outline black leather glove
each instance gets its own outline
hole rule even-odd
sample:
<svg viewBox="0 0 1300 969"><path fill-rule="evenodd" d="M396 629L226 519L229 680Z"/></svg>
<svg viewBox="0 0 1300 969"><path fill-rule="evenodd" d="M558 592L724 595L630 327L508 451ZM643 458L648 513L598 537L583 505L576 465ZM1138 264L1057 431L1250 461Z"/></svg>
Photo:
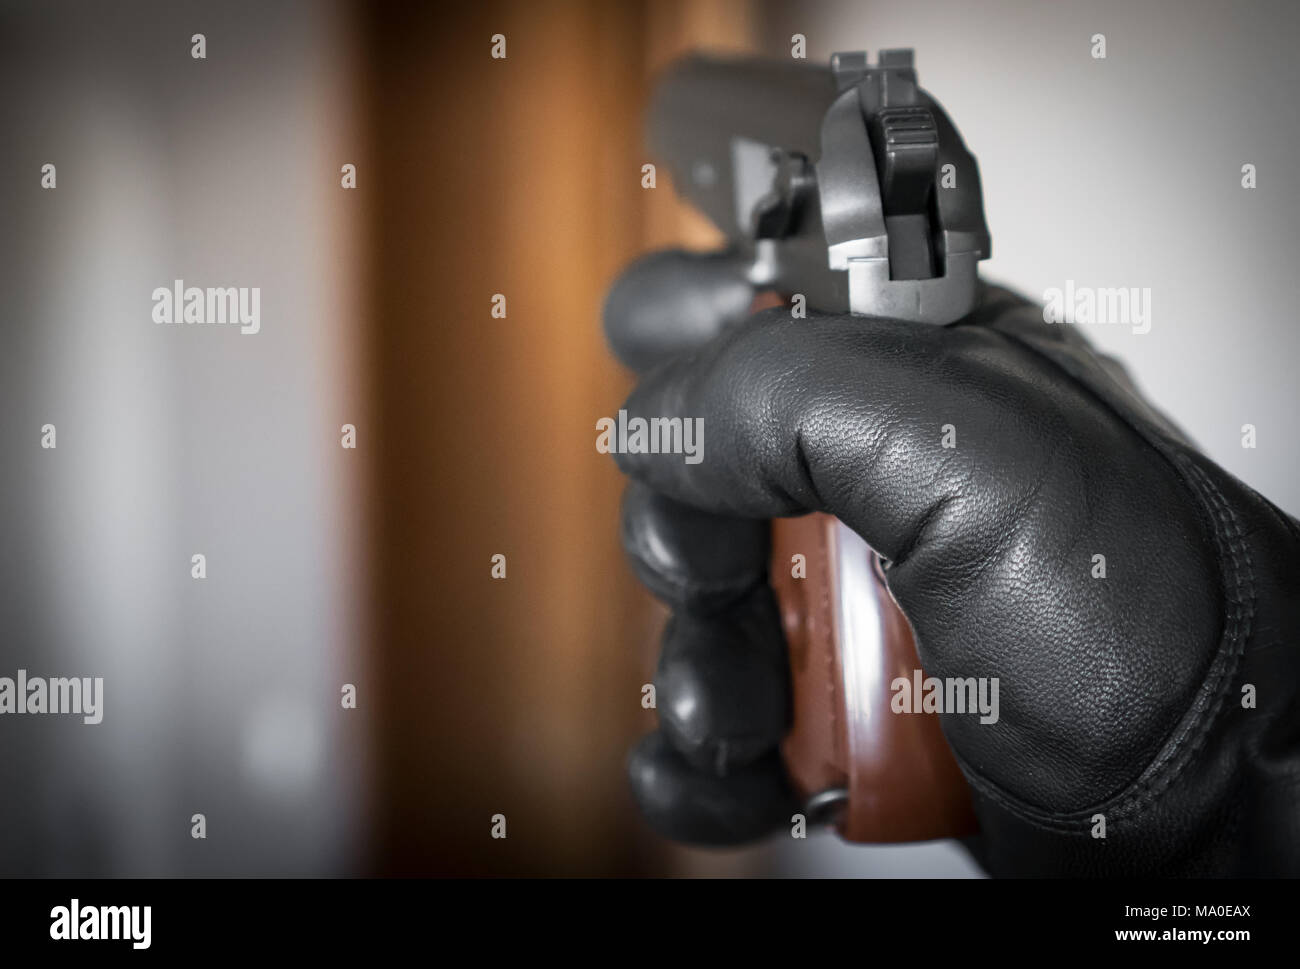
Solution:
<svg viewBox="0 0 1300 969"><path fill-rule="evenodd" d="M1073 327L1044 324L1040 308L1002 290L987 288L975 313L950 327L771 310L741 320L751 294L724 260L660 255L639 263L616 285L606 306L607 335L621 359L647 372L625 406L628 417L703 418L703 461L688 464L681 454L622 453L617 462L635 481L624 504L623 541L639 577L674 609L656 679L660 730L643 741L629 759L634 794L651 825L672 839L721 844L749 840L788 823L794 805L775 749L789 721L786 657L767 576L767 519L818 510L837 515L891 563L887 583L915 630L922 665L934 677L998 677L1001 715L996 723L945 713L943 730L974 792L986 866L994 874L1142 875L1300 874L1300 526L1263 498L1204 457L1140 397L1117 364L1092 352ZM1095 554L1105 555L1106 577L1094 578ZM1093 837L1096 814L1105 815L1105 838ZM956 447L943 447L945 425L952 425Z"/></svg>

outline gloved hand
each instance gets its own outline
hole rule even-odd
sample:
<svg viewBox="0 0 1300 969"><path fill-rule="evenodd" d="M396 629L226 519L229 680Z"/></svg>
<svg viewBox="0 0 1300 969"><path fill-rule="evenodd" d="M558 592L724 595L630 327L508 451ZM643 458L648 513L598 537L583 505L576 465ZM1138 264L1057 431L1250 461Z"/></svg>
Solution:
<svg viewBox="0 0 1300 969"><path fill-rule="evenodd" d="M656 678L660 726L629 758L633 792L650 824L669 838L716 845L750 840L789 822L794 807L776 749L790 719L785 648L767 577L767 519L818 510L837 515L888 561L887 584L914 628L921 662L930 676L998 677L1001 715L995 724L944 714L942 728L974 792L986 866L993 874L1218 875L1300 872L1300 525L1202 455L1140 397L1117 363L1094 354L1073 327L1044 324L1039 308L1003 290L987 288L973 314L949 327L772 309L744 318L752 293L726 258L659 254L636 265L617 283L606 305L607 335L619 358L646 373L625 405L628 417L703 418L703 461L688 464L681 454L618 453L618 465L634 479L624 503L623 542L639 577L673 609ZM1093 578L1096 554L1105 555L1106 578ZM1105 839L1093 837L1096 814L1105 815ZM942 446L945 424L955 431L955 447Z"/></svg>

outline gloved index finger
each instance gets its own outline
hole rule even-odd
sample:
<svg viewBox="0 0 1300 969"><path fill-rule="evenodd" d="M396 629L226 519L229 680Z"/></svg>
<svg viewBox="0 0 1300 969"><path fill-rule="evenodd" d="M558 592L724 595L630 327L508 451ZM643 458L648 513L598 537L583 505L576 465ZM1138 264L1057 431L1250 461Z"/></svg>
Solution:
<svg viewBox="0 0 1300 969"><path fill-rule="evenodd" d="M646 255L627 268L612 286L602 311L608 344L621 362L637 372L645 372L677 354L698 347L718 334L725 325L745 318L756 293L747 276L747 264L729 252L696 253L679 250L665 250Z"/></svg>

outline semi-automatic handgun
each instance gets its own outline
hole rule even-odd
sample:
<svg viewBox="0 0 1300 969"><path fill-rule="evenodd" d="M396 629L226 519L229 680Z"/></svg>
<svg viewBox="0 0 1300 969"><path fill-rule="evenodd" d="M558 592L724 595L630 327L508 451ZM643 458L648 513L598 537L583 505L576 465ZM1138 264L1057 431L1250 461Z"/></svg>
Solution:
<svg viewBox="0 0 1300 969"><path fill-rule="evenodd" d="M660 80L648 116L648 142L654 159L668 168L676 190L726 234L729 249L707 271L728 281L720 289L681 254L656 254L660 271L677 277L670 303L656 311L665 326L642 347L624 348L624 360L642 367L707 335L706 314L718 314L720 299L737 318L759 305L781 304L832 313L894 318L943 326L971 312L977 299L977 263L990 255L977 163L940 105L918 86L912 50L883 50L874 66L865 53L837 53L826 67L804 63L692 56L673 65ZM891 712L891 683L902 677L912 680L920 666L909 624L887 591L881 559L853 532L831 516L815 514L774 522L771 576L780 601L793 674L793 727L782 748L791 777L813 813L834 821L845 839L875 842L911 841L970 833L974 828L968 790L942 735L937 714ZM804 573L791 563L802 555Z"/></svg>

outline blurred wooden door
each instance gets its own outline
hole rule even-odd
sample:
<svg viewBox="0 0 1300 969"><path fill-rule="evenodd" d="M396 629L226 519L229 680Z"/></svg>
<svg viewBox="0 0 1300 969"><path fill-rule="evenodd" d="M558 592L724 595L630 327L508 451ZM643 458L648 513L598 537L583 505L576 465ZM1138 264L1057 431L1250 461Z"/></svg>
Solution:
<svg viewBox="0 0 1300 969"><path fill-rule="evenodd" d="M372 410L367 428L372 558L376 870L394 874L600 874L668 871L674 856L650 837L634 816L622 766L628 746L654 722L639 702L661 616L626 568L617 542L617 509L622 483L611 460L595 451L595 421L616 411L631 384L603 347L599 313L603 293L620 267L652 244L710 241L711 234L671 199L671 189L641 190L642 116L651 71L687 45L745 46L752 33L746 4L735 2L518 2L474 4L359 4L368 131L357 182L369 212L367 347ZM505 35L506 58L490 57L494 34ZM505 555L506 578L492 578L492 556ZM491 837L497 814L506 816L506 839ZM495 295L505 296L505 318L492 316Z"/></svg>

